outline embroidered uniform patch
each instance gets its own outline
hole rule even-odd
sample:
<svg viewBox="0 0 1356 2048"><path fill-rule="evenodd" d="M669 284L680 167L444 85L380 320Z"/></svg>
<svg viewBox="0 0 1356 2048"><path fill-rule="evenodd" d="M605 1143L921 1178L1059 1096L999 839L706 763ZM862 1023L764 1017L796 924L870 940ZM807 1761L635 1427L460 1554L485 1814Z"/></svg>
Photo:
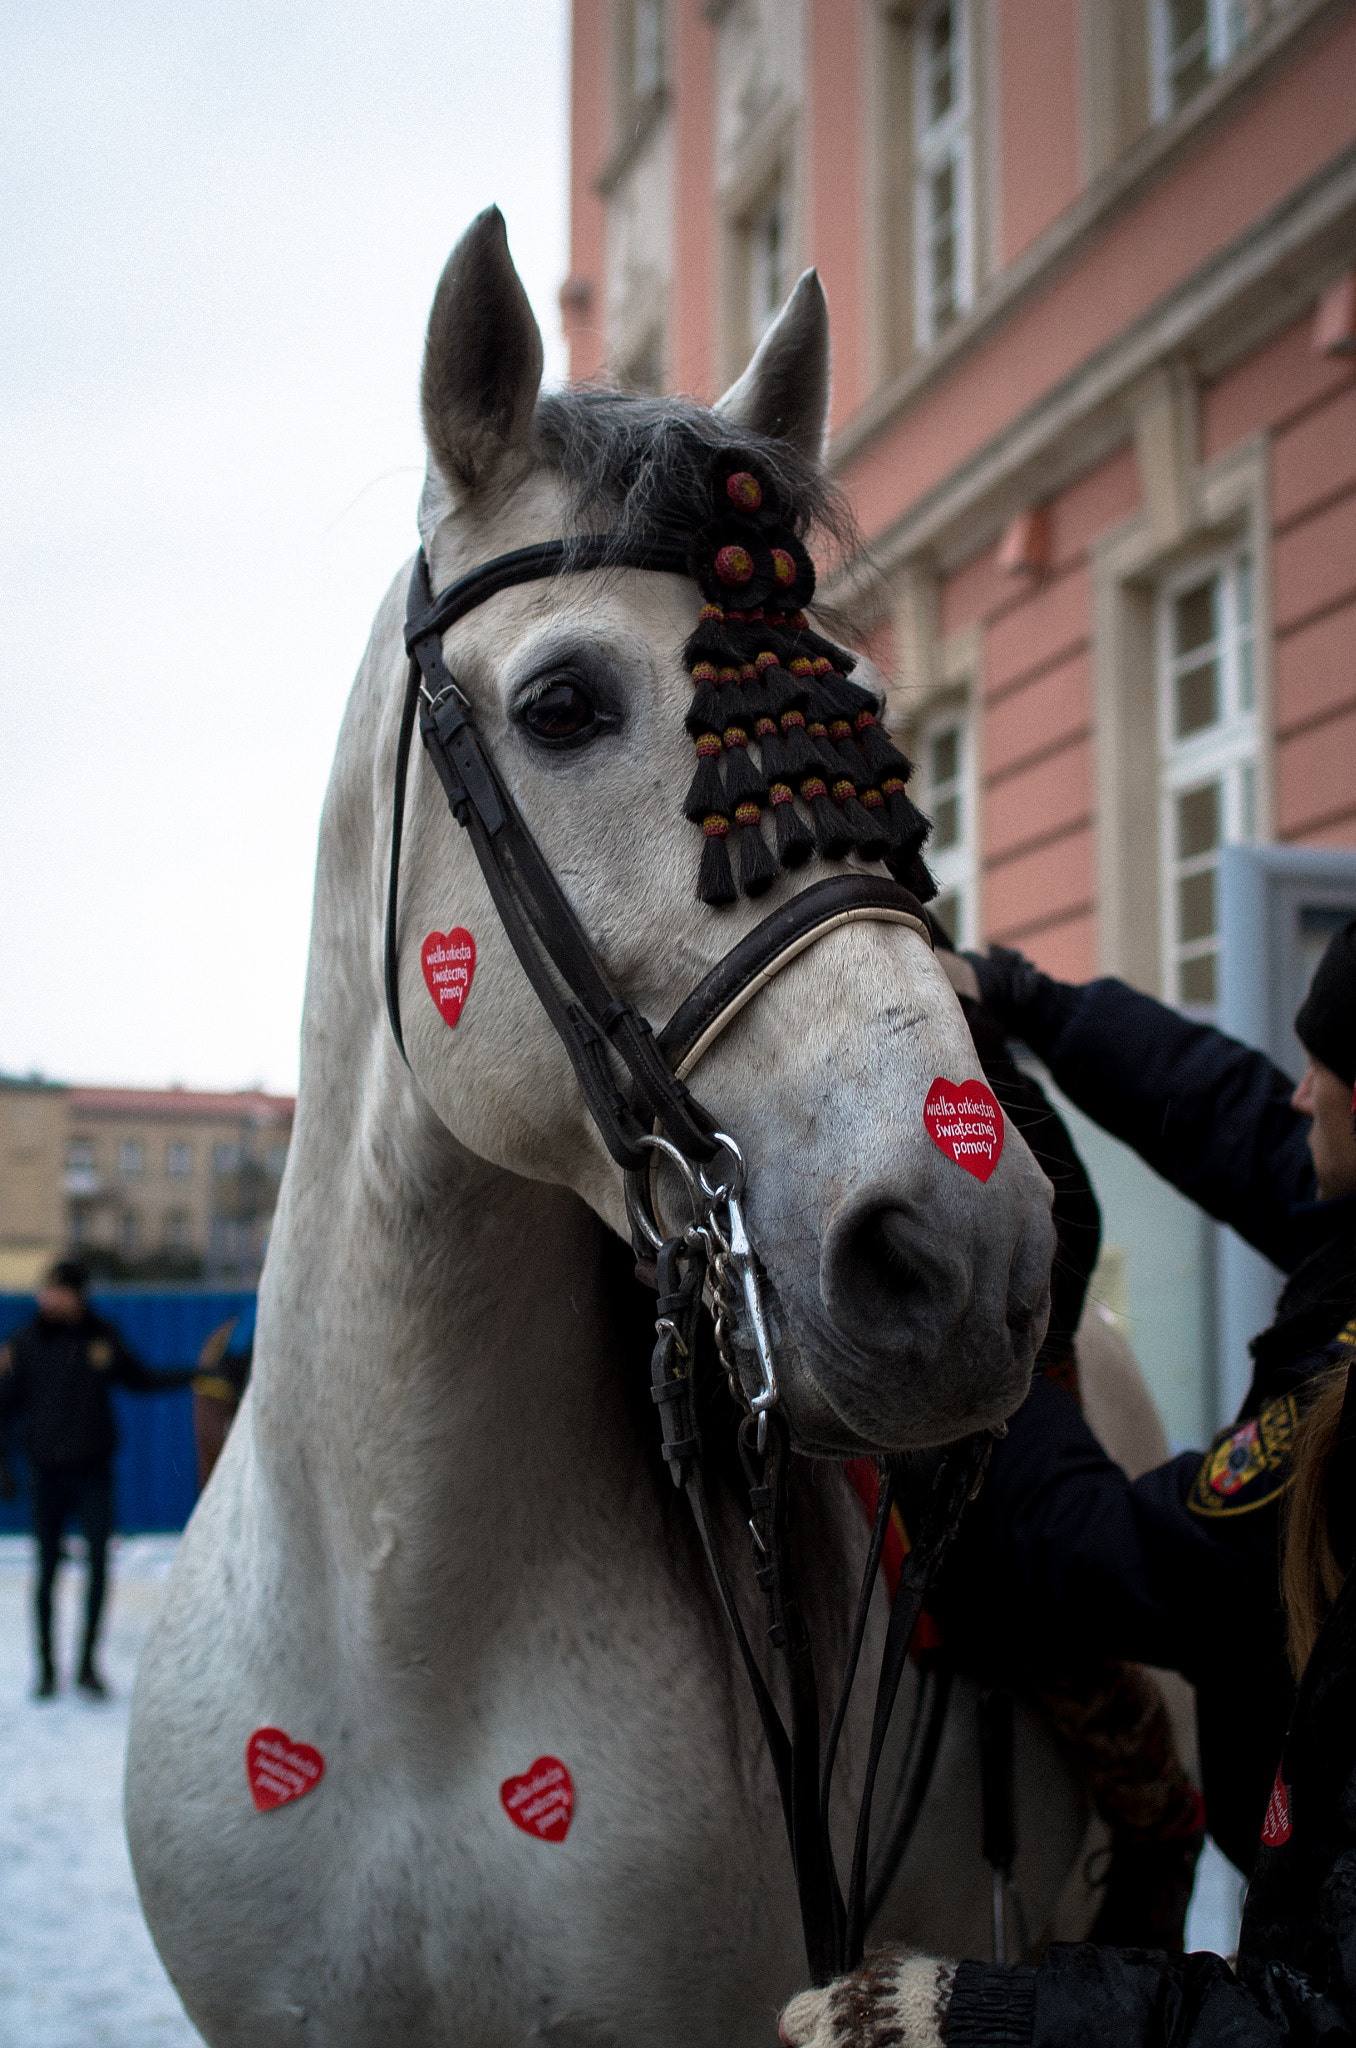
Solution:
<svg viewBox="0 0 1356 2048"><path fill-rule="evenodd" d="M924 1124L937 1147L980 1182L987 1182L1001 1158L1004 1139L1004 1115L995 1096L983 1082L971 1081L956 1085L939 1077L933 1081L924 1104Z"/></svg>
<svg viewBox="0 0 1356 2048"><path fill-rule="evenodd" d="M468 929L457 927L444 934L434 931L425 938L421 951L423 973L430 994L448 1028L455 1028L469 992L475 968L475 941Z"/></svg>
<svg viewBox="0 0 1356 2048"><path fill-rule="evenodd" d="M1267 1847L1279 1847L1289 1840L1292 1830L1292 1823L1289 1800L1289 1790L1284 1783L1278 1766L1275 1782L1268 1803L1261 1832L1261 1840Z"/></svg>
<svg viewBox="0 0 1356 2048"><path fill-rule="evenodd" d="M561 1843L565 1838L572 1820L573 1786L569 1770L558 1758L541 1755L524 1774L509 1777L500 1786L500 1799L508 1816L518 1828L537 1839Z"/></svg>
<svg viewBox="0 0 1356 2048"><path fill-rule="evenodd" d="M279 1728L266 1726L255 1730L250 1736L246 1751L246 1771L254 1804L259 1811L270 1810L299 1798L316 1787L324 1773L325 1765L321 1752L310 1744L296 1742Z"/></svg>
<svg viewBox="0 0 1356 2048"><path fill-rule="evenodd" d="M1197 1472L1188 1496L1188 1507L1197 1515L1218 1517L1252 1512L1278 1497L1290 1482L1289 1460L1299 1413L1295 1396L1285 1395L1264 1403L1256 1417L1221 1434L1212 1443Z"/></svg>

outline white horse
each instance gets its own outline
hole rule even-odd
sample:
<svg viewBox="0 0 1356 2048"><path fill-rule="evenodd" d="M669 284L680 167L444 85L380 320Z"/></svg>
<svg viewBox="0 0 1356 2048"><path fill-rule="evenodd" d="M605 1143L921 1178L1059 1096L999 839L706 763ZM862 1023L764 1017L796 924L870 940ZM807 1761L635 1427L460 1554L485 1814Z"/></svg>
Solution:
<svg viewBox="0 0 1356 2048"><path fill-rule="evenodd" d="M136 1686L126 1788L127 1826L147 1921L187 2009L212 2048L520 2043L730 2045L761 2040L806 1970L778 1799L760 1728L685 1514L657 1455L645 1310L630 1272L622 1184L428 765L412 762L403 868L399 982L410 1066L401 1063L382 1006L382 932L394 754L405 675L402 571L381 606L341 733L321 831L295 1132L260 1295L253 1387L184 1541ZM693 1085L748 1157L746 1215L769 1280L793 1435L822 1461L797 1460L805 1604L832 1697L867 1533L835 1458L939 1443L996 1423L1021 1400L1044 1328L1051 1241L1048 1186L1013 1128L986 1184L938 1151L921 1113L932 1080L981 1075L954 993L922 937L900 925L859 923L824 936L752 1002L703 1060ZM716 912L694 898L694 830L681 815L691 683L678 657L699 601L685 577L625 570L565 576L500 593L446 635L445 651L514 797L618 984L657 1025L759 914L748 902ZM662 488L673 414L655 401L539 395L541 341L493 209L467 231L438 285L422 377L429 464L420 522L435 589L505 549L626 519L639 490ZM980 1858L973 1737L962 1686L915 1843L875 1934L984 1953L990 1877ZM809 478L823 442L828 377L827 311L808 273L737 386L691 430ZM1046 1920L1083 1840L1087 1803L1037 1722L1019 1720L1019 1881L1033 1929ZM263 1727L320 1751L325 1773L303 1797L257 1812L246 1777L246 1744ZM500 1788L544 1757L567 1766L575 1802L546 1840L512 1824ZM474 936L474 976L454 1031L424 988L420 941L456 926ZM585 740L562 750L534 737L532 707L549 687L572 692ZM838 1843L861 1785L870 1685L843 1736ZM749 1539L727 1503L720 1534L740 1582ZM862 1666L871 1672L886 1618L879 1595Z"/></svg>

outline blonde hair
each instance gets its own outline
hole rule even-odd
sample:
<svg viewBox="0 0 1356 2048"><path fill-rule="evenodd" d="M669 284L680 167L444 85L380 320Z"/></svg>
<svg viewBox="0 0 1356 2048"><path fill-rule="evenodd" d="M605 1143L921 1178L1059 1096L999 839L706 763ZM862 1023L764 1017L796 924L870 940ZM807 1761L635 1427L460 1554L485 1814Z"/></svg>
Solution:
<svg viewBox="0 0 1356 2048"><path fill-rule="evenodd" d="M1295 1435L1293 1477L1284 1505L1281 1526L1281 1589L1287 1617L1287 1654L1297 1682L1302 1675L1325 1617L1340 1592L1345 1575L1333 1551L1328 1524L1327 1483L1338 1437L1347 1384L1348 1367L1339 1365L1318 1376Z"/></svg>

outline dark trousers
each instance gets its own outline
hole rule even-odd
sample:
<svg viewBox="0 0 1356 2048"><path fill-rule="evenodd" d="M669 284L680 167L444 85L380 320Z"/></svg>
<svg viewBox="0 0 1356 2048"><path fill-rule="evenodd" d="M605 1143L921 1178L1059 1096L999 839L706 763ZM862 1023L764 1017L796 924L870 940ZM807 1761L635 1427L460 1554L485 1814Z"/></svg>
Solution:
<svg viewBox="0 0 1356 2048"><path fill-rule="evenodd" d="M60 1560L61 1537L65 1521L73 1515L81 1522L88 1546L89 1568L83 1662L92 1657L105 1595L107 1546L113 1523L112 1467L102 1462L96 1466L32 1468L34 1530L39 1552L39 1573L35 1600L39 1650L44 1662L51 1660L53 1587Z"/></svg>

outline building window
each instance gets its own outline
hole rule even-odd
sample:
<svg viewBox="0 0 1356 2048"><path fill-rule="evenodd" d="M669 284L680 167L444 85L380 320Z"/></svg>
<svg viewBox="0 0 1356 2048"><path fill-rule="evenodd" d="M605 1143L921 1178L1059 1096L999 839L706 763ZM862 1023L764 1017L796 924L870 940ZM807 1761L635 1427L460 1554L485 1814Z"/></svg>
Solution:
<svg viewBox="0 0 1356 2048"><path fill-rule="evenodd" d="M120 1246L123 1257L130 1259L136 1257L139 1249L140 1239L140 1221L136 1212L132 1210L123 1211L120 1222Z"/></svg>
<svg viewBox="0 0 1356 2048"><path fill-rule="evenodd" d="M919 806L932 821L932 832L925 850L925 860L938 886L938 895L929 907L957 947L976 944L974 806L971 782L971 749L967 718L953 710L922 728L917 747L919 766Z"/></svg>
<svg viewBox="0 0 1356 2048"><path fill-rule="evenodd" d="M641 105L661 89L664 82L665 53L664 46L664 0L634 0L633 19L633 90L635 101Z"/></svg>
<svg viewBox="0 0 1356 2048"><path fill-rule="evenodd" d="M73 1172L92 1171L96 1164L96 1149L93 1141L81 1140L73 1140L68 1144L66 1158L67 1169Z"/></svg>
<svg viewBox="0 0 1356 2048"><path fill-rule="evenodd" d="M1246 45L1249 39L1248 0L1152 0L1152 37L1154 60L1154 113L1159 120L1171 117Z"/></svg>
<svg viewBox="0 0 1356 2048"><path fill-rule="evenodd" d="M227 1175L238 1171L241 1163L241 1151L239 1146L227 1144L217 1144L213 1151L213 1172L218 1175Z"/></svg>
<svg viewBox="0 0 1356 2048"><path fill-rule="evenodd" d="M971 305L974 292L973 182L967 9L965 0L933 0L918 19L914 31L914 209L916 329L919 346L931 346Z"/></svg>
<svg viewBox="0 0 1356 2048"><path fill-rule="evenodd" d="M175 1143L167 1147L167 1173L170 1178L190 1178L192 1170L192 1147L186 1143Z"/></svg>
<svg viewBox="0 0 1356 2048"><path fill-rule="evenodd" d="M281 1179L286 1163L287 1149L285 1145L269 1147L266 1154L266 1170L273 1179Z"/></svg>
<svg viewBox="0 0 1356 2048"><path fill-rule="evenodd" d="M1256 832L1256 734L1251 560L1243 552L1175 579L1162 593L1159 622L1159 706L1161 817L1166 988L1169 999L1188 1009L1210 1009L1217 1001L1219 936L1218 863L1222 846L1253 839Z"/></svg>
<svg viewBox="0 0 1356 2048"><path fill-rule="evenodd" d="M786 264L787 260L786 214L784 194L780 184L762 209L751 218L748 227L749 288L749 324L751 344L755 347L781 308L787 292Z"/></svg>
<svg viewBox="0 0 1356 2048"><path fill-rule="evenodd" d="M139 1177L143 1170L144 1155L142 1143L132 1140L121 1143L119 1150L119 1168L124 1177Z"/></svg>
<svg viewBox="0 0 1356 2048"><path fill-rule="evenodd" d="M662 392L664 385L664 342L662 330L652 329L626 364L619 380L623 389L636 395L655 396Z"/></svg>
<svg viewBox="0 0 1356 2048"><path fill-rule="evenodd" d="M164 1226L164 1243L165 1249L172 1252L181 1253L188 1249L190 1221L187 1211L175 1210L166 1214Z"/></svg>

